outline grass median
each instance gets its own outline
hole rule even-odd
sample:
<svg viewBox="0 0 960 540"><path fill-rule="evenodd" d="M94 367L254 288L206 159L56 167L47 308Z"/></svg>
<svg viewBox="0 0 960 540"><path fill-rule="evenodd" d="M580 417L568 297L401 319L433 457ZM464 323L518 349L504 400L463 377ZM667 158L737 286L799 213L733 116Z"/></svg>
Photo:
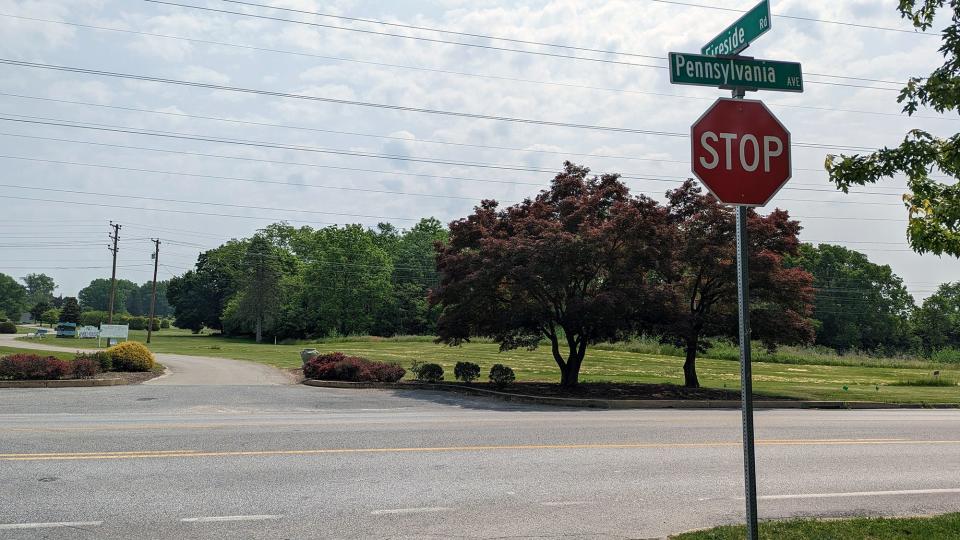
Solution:
<svg viewBox="0 0 960 540"><path fill-rule="evenodd" d="M954 540L960 537L960 512L932 517L902 518L859 518L835 520L806 520L762 522L759 527L759 538L764 539L789 540L896 540L912 538L927 540ZM712 529L681 534L671 537L672 540L743 540L746 536L744 526L725 526Z"/></svg>
<svg viewBox="0 0 960 540"><path fill-rule="evenodd" d="M290 344L257 344L250 340L202 334L196 335L184 330L167 329L154 333L150 347L154 352L238 359L259 362L282 368L300 367L299 351L304 348L315 348L322 352L338 351L375 360L396 362L407 368L415 360L438 363L443 366L448 381L453 379L453 368L457 361L470 361L480 364L484 376L494 363L507 364L515 370L519 381L559 381L559 372L547 348L501 352L496 344L484 340L453 348L435 344L430 337L366 338L362 337ZM933 368L827 365L760 362L753 363L754 387L758 394L799 399L899 402L960 403L960 387L925 384L932 376ZM583 382L621 382L682 384L682 358L670 355L646 353L618 347L597 347L589 349L580 375ZM704 358L698 360L698 372L702 386L739 390L739 362L723 359ZM57 340L44 338L44 343L74 347L96 347L96 340ZM956 381L960 376L960 365L941 369L941 380ZM131 331L131 339L144 341L146 332Z"/></svg>

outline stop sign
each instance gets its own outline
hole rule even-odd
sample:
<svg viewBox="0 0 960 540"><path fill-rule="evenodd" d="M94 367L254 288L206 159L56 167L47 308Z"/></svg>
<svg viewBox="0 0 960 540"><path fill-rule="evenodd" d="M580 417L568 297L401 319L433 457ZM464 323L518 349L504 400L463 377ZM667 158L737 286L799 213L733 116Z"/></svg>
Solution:
<svg viewBox="0 0 960 540"><path fill-rule="evenodd" d="M733 205L764 206L791 177L790 133L766 107L761 101L720 98L691 126L692 172L720 202Z"/></svg>

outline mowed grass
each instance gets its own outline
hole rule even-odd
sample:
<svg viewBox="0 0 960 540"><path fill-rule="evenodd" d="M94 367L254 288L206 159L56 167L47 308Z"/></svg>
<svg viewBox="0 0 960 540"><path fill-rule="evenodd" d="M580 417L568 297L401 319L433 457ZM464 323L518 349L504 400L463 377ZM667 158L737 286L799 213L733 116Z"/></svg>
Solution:
<svg viewBox="0 0 960 540"><path fill-rule="evenodd" d="M52 356L62 360L73 360L76 355L74 352L64 351L53 351L29 349L11 348L13 347L0 346L0 357L12 354L35 354L44 357Z"/></svg>
<svg viewBox="0 0 960 540"><path fill-rule="evenodd" d="M559 382L559 371L548 349L499 352L498 345L484 340L455 347L434 344L431 337L366 338L336 339L285 345L257 344L249 340L207 335L194 335L187 331L171 329L154 332L150 347L154 352L230 358L260 362L283 368L301 367L300 350L306 348L315 348L324 353L338 351L377 360L395 362L408 368L414 360L437 363L443 366L447 380L453 380L453 368L457 361L471 361L481 365L484 380L492 364L501 363L512 367L521 381ZM923 368L807 365L754 362L753 367L755 392L765 395L820 400L946 403L960 403L960 387L894 386L903 381L923 379L932 376L932 370ZM621 350L590 348L582 368L581 381L664 383L683 384L682 358ZM739 389L739 362L728 360L698 359L698 373L702 386L718 388ZM941 369L942 378L956 380L960 375L960 368ZM76 340L77 347L96 347L96 340ZM145 331L131 331L131 339L145 341ZM45 340L58 345L66 340Z"/></svg>
<svg viewBox="0 0 960 540"><path fill-rule="evenodd" d="M932 517L906 518L860 518L836 520L807 520L763 522L759 526L759 538L764 539L789 540L889 540L909 538L928 540L952 540L960 538L960 512ZM682 534L670 537L674 540L741 540L746 538L745 526L725 526L713 529Z"/></svg>

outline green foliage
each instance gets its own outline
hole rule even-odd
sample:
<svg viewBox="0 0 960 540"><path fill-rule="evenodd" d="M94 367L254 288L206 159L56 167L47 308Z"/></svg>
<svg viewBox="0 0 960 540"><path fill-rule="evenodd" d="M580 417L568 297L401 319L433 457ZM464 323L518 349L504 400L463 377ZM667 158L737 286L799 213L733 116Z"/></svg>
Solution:
<svg viewBox="0 0 960 540"><path fill-rule="evenodd" d="M491 367L489 374L489 379L490 383L499 388L502 388L513 383L516 378L515 374L512 368L501 364L496 364Z"/></svg>
<svg viewBox="0 0 960 540"><path fill-rule="evenodd" d="M75 359L78 360L82 359L95 361L99 367L100 371L107 372L113 370L113 361L110 353L106 351L95 351L97 352L87 353L81 352L76 355Z"/></svg>
<svg viewBox="0 0 960 540"><path fill-rule="evenodd" d="M83 310L95 310L108 311L109 303L111 288L111 280L107 278L99 278L91 281L89 285L80 290L77 297ZM118 279L116 283L116 290L114 298L114 313L124 312L127 301L129 295L138 290L138 285L128 280Z"/></svg>
<svg viewBox="0 0 960 540"><path fill-rule="evenodd" d="M957 380L949 377L944 377L937 375L933 375L925 377L901 380L891 384L894 386L908 386L931 387L956 387L958 383Z"/></svg>
<svg viewBox="0 0 960 540"><path fill-rule="evenodd" d="M53 278L44 274L31 273L21 278L25 285L27 290L28 302L31 306L40 303L50 303L53 299L53 292L57 287ZM34 316L35 320L38 317Z"/></svg>
<svg viewBox="0 0 960 540"><path fill-rule="evenodd" d="M54 308L45 311L40 315L39 321L44 324L52 325L60 321L61 310Z"/></svg>
<svg viewBox="0 0 960 540"><path fill-rule="evenodd" d="M10 321L2 321L0 324L0 334L17 334L17 328L15 323Z"/></svg>
<svg viewBox="0 0 960 540"><path fill-rule="evenodd" d="M132 341L127 341L114 346L107 349L106 352L110 355L114 369L118 371L145 372L153 369L155 362L154 356L144 344Z"/></svg>
<svg viewBox="0 0 960 540"><path fill-rule="evenodd" d="M915 128L909 132L898 147L883 149L868 155L828 155L825 165L831 179L845 194L851 186L871 184L898 174L906 175L910 192L903 197L908 216L907 235L912 248L919 253L929 252L960 257L960 183L935 181L931 176L938 170L955 179L960 173L960 133L943 138ZM942 44L939 50L944 56L944 64L925 77L912 77L897 98L906 114L912 115L921 107L928 107L940 112L957 110L960 100L957 88L960 82L960 8L951 1L952 16L951 23L942 33ZM943 0L899 0L899 10L916 28L925 29L932 25L936 11L944 5Z"/></svg>
<svg viewBox="0 0 960 540"><path fill-rule="evenodd" d="M0 310L13 320L19 320L20 316L29 306L28 301L27 289L10 276L0 273Z"/></svg>
<svg viewBox="0 0 960 540"><path fill-rule="evenodd" d="M176 314L176 326L198 332L206 327L218 330L223 330L222 316L227 303L239 290L243 258L247 245L247 241L232 240L217 248L200 254L194 269L181 276L170 280L166 296Z"/></svg>
<svg viewBox="0 0 960 540"><path fill-rule="evenodd" d="M481 370L479 364L468 362L457 362L454 369L454 374L456 379L466 383L470 383L479 378Z"/></svg>
<svg viewBox="0 0 960 540"><path fill-rule="evenodd" d="M913 325L921 343L922 348L925 354L932 355L938 351L947 351L960 349L960 282L941 284L936 293L925 299L921 307L913 313ZM941 353L945 357L951 353Z"/></svg>
<svg viewBox="0 0 960 540"><path fill-rule="evenodd" d="M160 329L169 329L171 326L170 320L165 318L160 321Z"/></svg>
<svg viewBox="0 0 960 540"><path fill-rule="evenodd" d="M63 300L63 306L60 311L59 322L63 322L80 323L80 307L76 298L68 297Z"/></svg>
<svg viewBox="0 0 960 540"><path fill-rule="evenodd" d="M52 305L45 301L39 301L33 305L30 309L30 315L34 321L41 321L42 315L48 310L52 309Z"/></svg>
<svg viewBox="0 0 960 540"><path fill-rule="evenodd" d="M431 363L422 363L416 360L412 365L410 370L414 375L418 381L434 383L443 381L444 375L444 370L439 364Z"/></svg>
<svg viewBox="0 0 960 540"><path fill-rule="evenodd" d="M127 321L130 330L146 330L148 321L145 317L139 316L132 316Z"/></svg>
<svg viewBox="0 0 960 540"><path fill-rule="evenodd" d="M813 275L816 291L813 315L817 322L816 343L843 352L854 350L894 353L907 351L913 348L909 317L914 307L914 302L900 277L893 273L889 266L871 263L866 255L841 246L822 244L815 247L809 244L802 244L796 256L789 259L789 264L805 269Z"/></svg>
<svg viewBox="0 0 960 540"><path fill-rule="evenodd" d="M950 347L946 347L933 351L930 358L932 362L943 364L960 364L960 348Z"/></svg>
<svg viewBox="0 0 960 540"><path fill-rule="evenodd" d="M240 290L228 306L231 322L238 327L246 322L248 328L252 326L256 341L261 342L264 329L272 323L279 309L282 274L282 254L265 236L258 234L250 240L243 258L242 274L240 278Z"/></svg>

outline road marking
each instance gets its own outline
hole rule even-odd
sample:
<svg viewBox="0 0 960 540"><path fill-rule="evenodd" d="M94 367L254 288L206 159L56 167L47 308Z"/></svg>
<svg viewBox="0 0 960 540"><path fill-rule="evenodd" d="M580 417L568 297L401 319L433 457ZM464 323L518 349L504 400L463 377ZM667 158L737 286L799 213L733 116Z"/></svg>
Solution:
<svg viewBox="0 0 960 540"><path fill-rule="evenodd" d="M171 450L153 451L82 453L0 454L0 461L90 460L158 458L239 457L301 456L333 454L396 453L476 452L487 451L570 450L690 449L709 448L734 448L742 446L740 441L717 441L696 443L601 443L589 444L489 445L434 447L356 448L226 451ZM951 445L960 444L960 440L861 439L799 439L795 440L756 440L756 446L904 445Z"/></svg>
<svg viewBox="0 0 960 540"><path fill-rule="evenodd" d="M370 511L370 515L388 515L405 514L428 513L451 511L454 508L444 507L422 507L418 508L385 509Z"/></svg>
<svg viewBox="0 0 960 540"><path fill-rule="evenodd" d="M281 519L283 515L238 515L234 516L212 516L204 517L182 518L180 522L193 523L223 522L246 521L253 521L276 520Z"/></svg>
<svg viewBox="0 0 960 540"><path fill-rule="evenodd" d="M27 523L5 524L0 524L0 530L23 529L59 528L93 527L102 525L104 521L93 521L89 522L61 522L39 523Z"/></svg>
<svg viewBox="0 0 960 540"><path fill-rule="evenodd" d="M944 489L927 489L905 490L872 491L864 492L849 492L827 493L801 494L759 496L760 500L784 500L814 498L866 497L881 496L916 495L941 494L949 494L960 493L960 488L948 488Z"/></svg>

